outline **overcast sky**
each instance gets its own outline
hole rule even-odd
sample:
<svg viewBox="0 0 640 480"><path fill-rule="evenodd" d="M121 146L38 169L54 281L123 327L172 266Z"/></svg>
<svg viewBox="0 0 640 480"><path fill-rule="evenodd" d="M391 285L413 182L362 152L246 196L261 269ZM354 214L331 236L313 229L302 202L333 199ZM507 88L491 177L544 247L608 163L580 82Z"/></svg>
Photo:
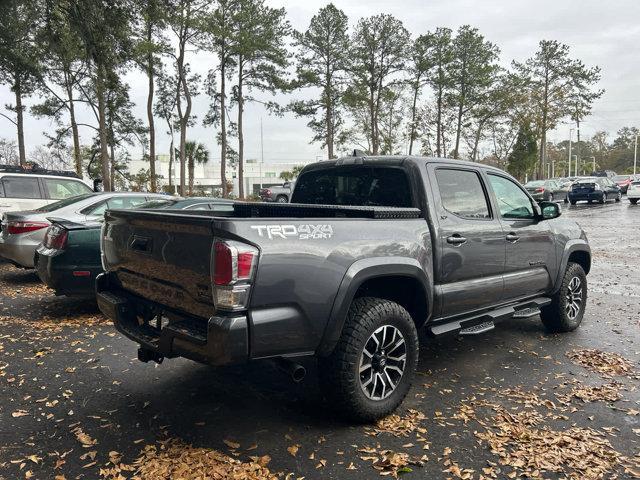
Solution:
<svg viewBox="0 0 640 480"><path fill-rule="evenodd" d="M540 40L553 39L570 45L571 57L580 59L588 66L599 65L603 71L600 86L607 91L595 105L593 114L583 123L582 134L588 136L600 129L613 133L624 125L640 125L640 0L431 0L392 0L338 1L333 2L348 15L352 27L360 17L383 13L391 14L402 20L414 37L437 27L449 27L455 30L464 23L477 27L486 38L500 46L502 64L507 67L513 59L524 61L534 53ZM247 107L245 119L246 158L260 158L260 123L262 118L264 133L264 157L266 162L276 161L289 162L314 160L324 154L317 144L308 144L312 134L306 126L307 120L288 115L281 117L271 117L257 105ZM271 5L287 9L289 21L295 29L305 30L311 18L325 2L313 0L296 1L268 0ZM198 118L198 125L190 129L189 138L204 143L212 152L214 161L219 155L219 149L215 142L215 132L211 127L203 128L200 123L207 109L209 98L202 94L195 99L194 112ZM47 141L41 132L55 127L46 120L36 120L27 112L25 126L27 151ZM127 75L131 90L131 98L137 104L136 115L145 119L146 81L139 72ZM215 64L212 56L202 53L191 53L188 59L194 70L203 74ZM158 120L157 154L169 152L165 125ZM15 139L14 125L0 117L0 137ZM0 106L14 102L11 92L4 85L0 90ZM567 139L569 126L562 125L552 133L551 140ZM82 141L88 143L93 133L86 129L81 131ZM131 153L137 157L142 153L138 145ZM93 121L87 112L83 112L84 120ZM26 104L31 105L37 99L30 99Z"/></svg>

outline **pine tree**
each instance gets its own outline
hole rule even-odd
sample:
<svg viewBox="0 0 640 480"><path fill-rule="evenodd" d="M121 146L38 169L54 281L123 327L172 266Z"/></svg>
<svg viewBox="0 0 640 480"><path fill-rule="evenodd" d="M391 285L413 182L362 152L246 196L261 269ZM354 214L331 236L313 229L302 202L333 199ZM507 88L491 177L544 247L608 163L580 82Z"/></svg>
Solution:
<svg viewBox="0 0 640 480"><path fill-rule="evenodd" d="M517 137L511 153L508 158L507 170L519 180L523 181L525 176L529 174L536 165L538 152L536 136L529 123L524 123L520 125Z"/></svg>

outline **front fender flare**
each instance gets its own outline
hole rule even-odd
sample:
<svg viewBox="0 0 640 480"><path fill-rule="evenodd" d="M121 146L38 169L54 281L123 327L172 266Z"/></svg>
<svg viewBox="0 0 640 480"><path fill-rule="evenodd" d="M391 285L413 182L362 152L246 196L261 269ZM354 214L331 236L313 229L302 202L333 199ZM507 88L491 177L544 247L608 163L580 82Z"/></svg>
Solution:
<svg viewBox="0 0 640 480"><path fill-rule="evenodd" d="M401 276L415 279L420 283L426 295L427 311L427 319L431 316L433 303L433 282L430 274L426 272L419 262L415 259L402 257L398 258L380 257L374 257L356 261L349 267L342 280L334 301L322 338L315 354L325 356L330 354L340 338L349 308L360 286L369 279L388 276Z"/></svg>
<svg viewBox="0 0 640 480"><path fill-rule="evenodd" d="M569 258L573 252L583 252L588 254L591 264L592 255L590 246L585 239L574 239L568 241L565 245L557 273L552 293L556 293L560 288L563 276L565 272Z"/></svg>

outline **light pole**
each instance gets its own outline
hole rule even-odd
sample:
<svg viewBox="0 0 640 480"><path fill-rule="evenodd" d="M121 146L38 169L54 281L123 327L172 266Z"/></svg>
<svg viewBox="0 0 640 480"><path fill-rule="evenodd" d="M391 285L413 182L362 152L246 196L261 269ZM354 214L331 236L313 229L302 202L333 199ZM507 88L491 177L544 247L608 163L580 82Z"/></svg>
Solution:
<svg viewBox="0 0 640 480"><path fill-rule="evenodd" d="M568 172L568 176L571 176L571 172L572 146L572 133L574 129L575 128L570 128L569 139L569 147Z"/></svg>
<svg viewBox="0 0 640 480"><path fill-rule="evenodd" d="M572 157L574 160L574 164L575 166L574 171L575 175L573 176L577 177L578 176L578 172L577 163L578 163L577 159L577 155L573 154Z"/></svg>
<svg viewBox="0 0 640 480"><path fill-rule="evenodd" d="M640 135L636 134L635 137L634 156L634 161L633 172L634 176L636 175L637 157L638 137Z"/></svg>

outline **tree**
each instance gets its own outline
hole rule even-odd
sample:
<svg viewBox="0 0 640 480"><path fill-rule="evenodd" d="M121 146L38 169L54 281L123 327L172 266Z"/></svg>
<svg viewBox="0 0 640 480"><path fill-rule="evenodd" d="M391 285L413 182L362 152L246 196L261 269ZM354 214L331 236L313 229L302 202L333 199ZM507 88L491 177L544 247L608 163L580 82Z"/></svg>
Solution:
<svg viewBox="0 0 640 480"><path fill-rule="evenodd" d="M372 155L379 155L381 134L380 129L380 120L383 98L388 93L389 89L401 83L398 74L405 70L408 59L408 48L410 44L410 34L403 25L401 21L390 15L383 14L361 19L358 23L351 42L352 46L350 52L352 59L351 75L352 81L345 96L352 109L359 109L366 108L368 115L367 125L363 132L368 136Z"/></svg>
<svg viewBox="0 0 640 480"><path fill-rule="evenodd" d="M161 36L161 32L165 25L166 19L166 12L162 0L144 0L139 3L138 22L136 26L138 33L135 58L138 65L147 76L148 88L146 109L148 126L149 142L149 162L150 188L152 192L157 192L156 168L154 106L155 78L163 65L158 56L170 49L165 39Z"/></svg>
<svg viewBox="0 0 640 480"><path fill-rule="evenodd" d="M273 94L286 89L285 77L288 64L288 54L285 44L290 32L290 26L286 19L285 8L276 9L265 6L263 0L239 0L235 20L235 45L232 49L234 55L237 72L237 82L234 88L233 98L238 107L237 120L238 151L237 153L238 167L239 197L244 198L243 164L244 160L244 146L243 125L244 105L246 101L254 101L249 92L256 90ZM267 106L272 108L276 105L270 101Z"/></svg>
<svg viewBox="0 0 640 480"><path fill-rule="evenodd" d="M432 58L429 54L432 46L433 35L420 35L413 43L411 50L411 58L410 65L408 69L409 78L408 82L410 86L412 95L411 112L411 119L409 125L409 147L408 152L410 156L413 152L413 144L417 138L418 118L417 120L418 106L418 100L422 89L429 83L428 78L433 67Z"/></svg>
<svg viewBox="0 0 640 480"><path fill-rule="evenodd" d="M69 19L71 29L77 34L84 48L84 59L90 67L90 78L96 101L93 108L98 120L98 130L103 184L105 192L112 190L110 160L108 148L107 105L107 93L112 86L118 83L119 72L128 60L131 49L131 40L132 8L129 0L111 0L107 2L88 2L81 0L60 0L60 4Z"/></svg>
<svg viewBox="0 0 640 480"><path fill-rule="evenodd" d="M454 52L452 42L452 31L448 28L439 28L433 33L429 33L430 39L430 44L428 60L433 66L432 72L429 76L429 84L434 91L435 99L434 119L436 132L435 133L435 156L440 157L446 153L445 142L445 134L446 98L452 84L451 71L451 67L454 57Z"/></svg>
<svg viewBox="0 0 640 480"><path fill-rule="evenodd" d="M456 125L455 144L453 152L453 158L459 158L460 141L462 137L463 121L471 109L483 103L487 98L487 93L495 81L499 68L497 62L500 50L492 43L486 40L476 29L464 24L458 31L452 43L453 60L450 66L451 83L450 102L455 105L457 118Z"/></svg>
<svg viewBox="0 0 640 480"><path fill-rule="evenodd" d="M218 65L209 71L207 90L209 94L213 99L213 103L205 120L205 124L220 126L220 132L218 137L221 148L221 176L222 196L226 197L228 193L226 173L227 154L229 149L227 135L227 92L226 83L230 77L232 67L236 65L234 60L235 32L235 17L238 12L238 0L219 0L216 9L203 19L203 29L206 34L203 43L204 48L215 53L218 58ZM216 79L219 75L219 91Z"/></svg>
<svg viewBox="0 0 640 480"><path fill-rule="evenodd" d="M380 122L380 153L384 155L396 155L402 153L402 130L401 126L405 116L405 102L402 95L402 87L400 85L386 89L381 100Z"/></svg>
<svg viewBox="0 0 640 480"><path fill-rule="evenodd" d="M576 102L576 92L587 92L593 84L599 80L599 75L594 75L599 71L592 69L587 69L581 62L569 58L569 47L556 41L543 40L539 44L539 48L535 55L522 63L514 61L513 67L520 81L519 88L528 91L528 97L532 103L532 110L538 113L535 118L535 125L540 144L538 174L541 179L546 173L546 157L545 153L547 132L556 127L561 119L574 113ZM580 112L584 111L596 97L589 99L589 95L583 95L581 103Z"/></svg>
<svg viewBox="0 0 640 480"><path fill-rule="evenodd" d="M55 0L47 0L44 5L44 18L42 27L38 30L37 39L41 61L38 88L44 96L43 101L32 107L32 113L40 117L44 116L54 119L59 126L54 136L44 132L50 141L50 146L65 147L65 139L71 130L73 164L77 174L82 176L82 166L79 124L76 118L76 103L85 101L76 93L88 76L87 64L83 57L83 45L77 31L72 29L63 4ZM68 114L68 124L64 119Z"/></svg>
<svg viewBox="0 0 640 480"><path fill-rule="evenodd" d="M0 138L0 164L9 165L16 165L20 164L20 160L17 146L15 140L8 140L4 138Z"/></svg>
<svg viewBox="0 0 640 480"><path fill-rule="evenodd" d="M188 162L188 175L189 195L193 195L194 191L194 176L195 164L206 164L209 160L209 152L203 144L193 141L186 141L186 151Z"/></svg>
<svg viewBox="0 0 640 480"><path fill-rule="evenodd" d="M291 181L297 178L304 167L303 165L296 165L289 171L282 171L279 176L279 178L285 181Z"/></svg>
<svg viewBox="0 0 640 480"><path fill-rule="evenodd" d="M16 126L17 132L19 159L21 165L25 165L26 159L24 136L24 122L23 115L24 111L23 98L29 95L35 90L38 67L36 44L34 38L35 33L38 29L40 18L40 5L38 1L4 0L0 3L0 83L9 85L15 97L15 105L6 105L9 110L15 112L15 120L6 114L0 114Z"/></svg>
<svg viewBox="0 0 640 480"><path fill-rule="evenodd" d="M521 180L534 169L537 159L537 142L535 134L528 123L523 123L519 129L517 138L512 151L508 158L508 163L507 168L510 173Z"/></svg>
<svg viewBox="0 0 640 480"><path fill-rule="evenodd" d="M155 115L163 119L166 123L170 140L169 153L169 164L168 183L170 187L173 185L173 179L172 172L175 159L174 132L177 121L176 112L176 102L177 80L173 75L164 74L158 77L158 85L157 100L154 109Z"/></svg>
<svg viewBox="0 0 640 480"><path fill-rule="evenodd" d="M168 13L167 23L177 39L177 52L170 53L174 60L176 75L176 105L180 135L179 153L180 165L180 194L183 195L186 190L185 185L186 171L186 144L187 128L191 123L192 98L197 92L198 76L189 75L189 65L186 59L187 48L196 46L198 39L201 34L202 19L208 7L208 2L204 0L167 0L168 4L165 7Z"/></svg>
<svg viewBox="0 0 640 480"><path fill-rule="evenodd" d="M331 3L324 7L312 18L308 28L305 32L294 32L295 45L298 50L296 56L296 71L297 77L292 86L298 88L314 88L319 90L319 94L315 99L294 101L291 105L292 111L298 116L312 117L308 124L314 134L312 142L321 142L322 147L326 146L329 159L335 158L335 146L340 143L343 111L341 100L343 96L346 83L346 74L349 68L349 50L348 17Z"/></svg>

